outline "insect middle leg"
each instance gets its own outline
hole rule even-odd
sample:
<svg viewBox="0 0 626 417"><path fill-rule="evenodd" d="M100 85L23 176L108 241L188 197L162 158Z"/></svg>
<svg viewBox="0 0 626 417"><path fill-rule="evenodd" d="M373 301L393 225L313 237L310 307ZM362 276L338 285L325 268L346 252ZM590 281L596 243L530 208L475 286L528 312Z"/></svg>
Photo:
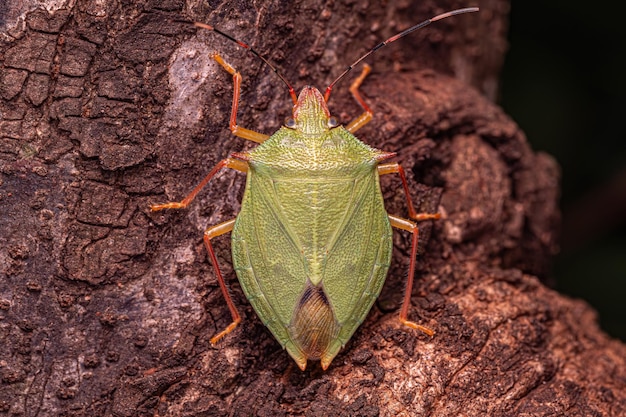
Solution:
<svg viewBox="0 0 626 417"><path fill-rule="evenodd" d="M363 69L359 76L351 85L349 89L355 99L365 111L349 123L346 128L349 132L353 133L369 122L373 118L373 113L360 94L359 88L363 81L370 72L372 68L365 63Z"/></svg>
<svg viewBox="0 0 626 417"><path fill-rule="evenodd" d="M204 234L204 243L214 268L218 282L229 309L233 320L226 328L218 333L210 339L211 344L215 344L221 339L229 333L232 332L241 321L241 317L237 310L231 297L230 296L220 269L212 246L210 240L216 237L232 231L236 219L232 219L211 227L206 230Z"/></svg>
<svg viewBox="0 0 626 417"><path fill-rule="evenodd" d="M234 87L230 123L230 131L236 136L259 143L263 142L270 136L249 129L243 128L237 125L237 116L239 97L240 99L241 74L233 67L222 59L222 58L219 54L215 53L210 56L227 71L233 76L233 81Z"/></svg>
<svg viewBox="0 0 626 417"><path fill-rule="evenodd" d="M188 205L208 182L223 168L229 168L244 172L248 172L248 164L244 161L229 157L219 162L195 188L180 202L170 202L162 204L152 205L150 207L151 211L157 211L165 209L177 209L186 208Z"/></svg>
<svg viewBox="0 0 626 417"><path fill-rule="evenodd" d="M379 175L383 175L387 174L396 173L400 176L406 199L410 218L419 221L440 219L440 213L417 213L413 205L404 170L400 164L396 163L389 163L387 164L382 164L377 167Z"/></svg>
<svg viewBox="0 0 626 417"><path fill-rule="evenodd" d="M429 328L408 320L408 313L410 304L415 268L419 239L419 230L417 225L415 222L392 215L388 214L388 217L392 226L393 227L411 232L412 236L411 255L407 283L403 303L400 311L399 318L402 323L407 326L421 331L429 336L433 336L435 332Z"/></svg>

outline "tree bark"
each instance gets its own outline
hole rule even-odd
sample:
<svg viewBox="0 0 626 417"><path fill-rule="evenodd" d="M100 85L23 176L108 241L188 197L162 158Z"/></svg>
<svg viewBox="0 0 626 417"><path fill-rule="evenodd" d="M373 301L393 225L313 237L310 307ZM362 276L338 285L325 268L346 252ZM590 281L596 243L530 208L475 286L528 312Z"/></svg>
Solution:
<svg viewBox="0 0 626 417"><path fill-rule="evenodd" d="M421 211L440 210L443 219L423 226L410 317L436 330L433 339L401 326L397 316L406 280L410 236L396 232L393 263L383 292L363 325L325 373L315 362L302 373L261 323L246 300L230 266L230 247L227 237L214 240L218 257L244 322L214 348L208 339L232 321L201 241L205 227L236 217L245 180L241 174L227 172L214 179L186 210L150 213L149 204L182 199L221 158L253 146L228 131L233 79L208 56L216 50L242 73L243 81L238 123L266 134L277 130L290 112L290 100L282 83L260 60L215 33L198 30L176 20L201 20L248 42L270 60L297 89L309 83L324 89L343 69L379 41L439 12L469 5L451 1L375 3L300 0L296 2L186 2L178 1L108 2L78 0L30 10L28 2L9 1L0 7L2 31L0 89L0 411L8 415L207 416L219 415L472 416L624 415L626 411L626 348L599 330L594 312L586 303L559 295L542 284L558 246L558 165L550 156L532 151L519 128L493 103L504 53L508 1L480 0L481 13L442 20L383 49L367 60L374 69L361 88L376 117L357 135L371 146L395 152L408 173L413 199ZM329 108L345 124L362 111L346 91L357 70L335 88ZM384 177L381 181L389 213L406 216L406 206L398 179Z"/></svg>

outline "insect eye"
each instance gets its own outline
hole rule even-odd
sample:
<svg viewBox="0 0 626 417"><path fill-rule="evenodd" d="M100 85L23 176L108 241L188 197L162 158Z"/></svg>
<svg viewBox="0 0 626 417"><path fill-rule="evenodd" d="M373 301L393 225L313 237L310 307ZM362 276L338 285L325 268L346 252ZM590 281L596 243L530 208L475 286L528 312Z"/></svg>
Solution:
<svg viewBox="0 0 626 417"><path fill-rule="evenodd" d="M294 129L296 128L296 124L295 120L291 117L287 117L285 120L285 125L287 128Z"/></svg>
<svg viewBox="0 0 626 417"><path fill-rule="evenodd" d="M328 120L328 126L329 128L333 128L338 126L338 122L336 118L334 117L330 117Z"/></svg>

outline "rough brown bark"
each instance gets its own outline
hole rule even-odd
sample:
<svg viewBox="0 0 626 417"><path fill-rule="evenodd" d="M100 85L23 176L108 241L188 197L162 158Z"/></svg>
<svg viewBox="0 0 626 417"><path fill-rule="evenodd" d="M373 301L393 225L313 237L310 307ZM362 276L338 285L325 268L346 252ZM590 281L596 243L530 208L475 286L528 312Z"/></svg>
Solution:
<svg viewBox="0 0 626 417"><path fill-rule="evenodd" d="M307 82L323 88L353 60L378 41L434 13L467 5L451 1L374 4L355 2L220 2L144 1L133 4L79 0L51 13L40 9L27 12L24 26L14 27L27 2L10 1L3 5L0 88L0 412L15 415L211 416L216 415L361 415L365 416L552 415L618 416L626 413L626 348L599 331L594 311L584 303L556 294L541 283L556 247L558 223L558 165L547 155L533 153L517 126L480 92L493 98L504 51L507 1L481 0L482 13L443 21L377 53L370 61L375 69L361 89L377 115L358 135L373 146L395 152L409 173L414 200L423 210L440 209L444 219L423 227L411 317L437 330L432 340L402 327L396 318L406 274L408 235L397 233L394 263L380 298L365 322L326 373L313 363L302 373L262 325L246 301L230 267L228 239L217 240L216 247L235 300L245 321L215 348L208 338L231 321L202 245L203 228L236 215L244 182L242 176L231 172L216 178L185 212L149 213L148 204L183 197L219 159L251 145L231 135L227 127L232 87L230 77L207 56L217 49L244 74L240 125L268 133L277 129L289 111L289 100L281 82L256 59L225 40L169 21L182 18L204 20L248 41L267 55L298 88ZM360 111L348 94L346 79L334 92L330 108L344 124ZM397 178L382 179L389 212L403 214L406 208Z"/></svg>

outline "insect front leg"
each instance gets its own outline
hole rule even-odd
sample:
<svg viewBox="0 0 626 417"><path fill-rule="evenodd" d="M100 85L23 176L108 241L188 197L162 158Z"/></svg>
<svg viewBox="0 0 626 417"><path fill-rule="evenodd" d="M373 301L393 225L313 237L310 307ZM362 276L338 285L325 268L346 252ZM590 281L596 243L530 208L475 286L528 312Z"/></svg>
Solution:
<svg viewBox="0 0 626 417"><path fill-rule="evenodd" d="M370 65L364 64L363 70L359 76L351 85L349 90L352 94L355 99L360 105L364 110L364 112L349 123L345 129L352 133L359 129L369 122L373 118L373 113L369 106L365 102L361 95L360 96L359 88L366 76L370 73L371 69Z"/></svg>
<svg viewBox="0 0 626 417"><path fill-rule="evenodd" d="M150 207L151 211L157 211L165 209L177 209L186 208L188 205L208 182L223 168L230 168L242 172L248 172L248 164L244 161L229 157L219 162L195 188L180 202L170 202L162 204L152 205Z"/></svg>
<svg viewBox="0 0 626 417"><path fill-rule="evenodd" d="M379 175L395 173L399 174L403 187L407 203L410 218L417 221L432 220L440 219L440 213L417 213L412 202L404 170L400 164L396 163L389 163L387 164L382 164L377 167Z"/></svg>
<svg viewBox="0 0 626 417"><path fill-rule="evenodd" d="M435 332L429 328L408 320L408 314L410 303L413 283L415 270L415 265L419 239L419 230L417 225L415 222L392 215L388 214L388 217L392 226L393 227L411 232L412 234L411 256L407 281L403 303L400 311L399 318L402 323L407 326L421 331L429 336L433 336Z"/></svg>
<svg viewBox="0 0 626 417"><path fill-rule="evenodd" d="M241 321L241 317L236 308L227 288L216 258L213 248L210 241L216 237L232 231L236 219L232 219L206 229L204 235L204 242L215 271L218 282L231 314L233 321L225 329L218 333L210 339L211 344L215 344L221 339L229 333L232 332Z"/></svg>
<svg viewBox="0 0 626 417"><path fill-rule="evenodd" d="M233 76L233 82L234 86L230 124L230 131L236 136L259 143L263 142L270 136L249 129L243 128L237 125L237 116L239 97L240 99L241 74L236 70L231 65L224 61L220 54L214 53L211 57L227 71Z"/></svg>

